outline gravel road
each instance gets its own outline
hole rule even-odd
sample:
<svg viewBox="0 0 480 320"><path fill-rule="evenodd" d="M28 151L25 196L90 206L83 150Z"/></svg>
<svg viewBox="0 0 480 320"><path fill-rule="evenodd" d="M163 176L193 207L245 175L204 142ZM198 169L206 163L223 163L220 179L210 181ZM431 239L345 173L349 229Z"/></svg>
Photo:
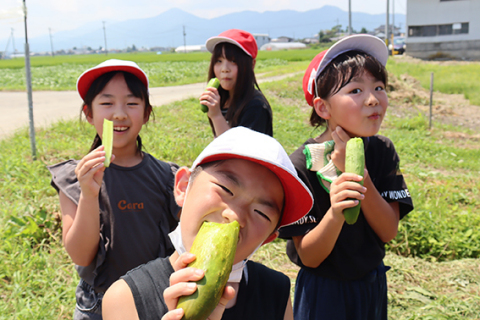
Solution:
<svg viewBox="0 0 480 320"><path fill-rule="evenodd" d="M33 116L35 129L48 126L57 121L63 119L79 118L82 101L76 91L35 91L32 93L33 105ZM27 127L29 123L28 112L28 100L26 92L12 92L0 91L0 114L2 114L0 133L0 139L6 138L21 128ZM179 86L150 88L150 98L152 105L158 106L170 103L174 101L186 99L192 97L199 97L202 91L205 90L206 82ZM289 74L285 75L261 79L258 80L259 83L278 80L297 74Z"/></svg>

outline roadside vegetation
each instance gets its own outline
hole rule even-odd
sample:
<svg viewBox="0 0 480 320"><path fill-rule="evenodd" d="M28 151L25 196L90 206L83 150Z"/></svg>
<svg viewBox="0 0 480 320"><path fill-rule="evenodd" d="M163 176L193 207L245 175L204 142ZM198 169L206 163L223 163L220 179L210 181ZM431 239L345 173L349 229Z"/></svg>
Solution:
<svg viewBox="0 0 480 320"><path fill-rule="evenodd" d="M402 116L398 116L401 98L391 104L380 133L387 136L393 141L401 159L401 167L414 201L415 210L401 221L398 236L387 245L386 264L393 267L388 273L389 289L389 313L391 319L480 319L480 164L479 160L480 140L478 130L438 123L430 130L427 118L414 106L402 111ZM0 142L0 284L0 319L70 319L74 306L75 287L79 278L61 243L61 224L57 194L50 184L50 175L45 166L71 158L81 158L88 150L95 133L88 123L72 120L58 122L46 129L37 131L36 136L38 160L31 159L27 128ZM147 151L158 158L188 166L213 137L204 114L199 112L197 98L155 107L155 117L142 129L142 139ZM271 103L274 114L274 134L290 154L309 137L319 134L306 123L312 109L305 104L301 88L302 74L278 81L265 83L260 86ZM146 55L140 61L139 54L118 57L111 55L107 57L135 60L148 72L153 86L207 81L205 77L209 54L192 54L189 61L175 61L178 55ZM32 59L35 81L42 79L57 79L61 85L44 80L45 84L33 86L39 90L74 90L76 77L87 68L105 60L105 55L94 61L80 55L77 60L72 57L43 57L63 61L57 65ZM258 77L303 71L318 50L261 52L256 70ZM292 293L298 268L290 262L285 254L285 241L277 240L258 251L253 258L289 275L292 281ZM429 81L430 69L421 69L430 64L391 59L386 67L395 77L407 73L421 81ZM24 77L24 69L0 60L0 87L5 90L24 90L20 81L10 88L4 86ZM446 88L465 85L465 89L480 92L480 70L475 73L465 68L465 77L455 77L447 73L441 77L452 82ZM451 70L442 65L431 64L436 72ZM480 68L480 64L469 64L470 70ZM15 76L5 76L18 71Z"/></svg>

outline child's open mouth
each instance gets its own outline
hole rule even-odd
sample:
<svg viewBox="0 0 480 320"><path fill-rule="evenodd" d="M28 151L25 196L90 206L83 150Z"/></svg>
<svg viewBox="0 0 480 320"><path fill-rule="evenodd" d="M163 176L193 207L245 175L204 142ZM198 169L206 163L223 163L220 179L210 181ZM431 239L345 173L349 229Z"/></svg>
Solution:
<svg viewBox="0 0 480 320"><path fill-rule="evenodd" d="M114 127L114 131L117 132L123 132L129 129L127 128L129 127Z"/></svg>

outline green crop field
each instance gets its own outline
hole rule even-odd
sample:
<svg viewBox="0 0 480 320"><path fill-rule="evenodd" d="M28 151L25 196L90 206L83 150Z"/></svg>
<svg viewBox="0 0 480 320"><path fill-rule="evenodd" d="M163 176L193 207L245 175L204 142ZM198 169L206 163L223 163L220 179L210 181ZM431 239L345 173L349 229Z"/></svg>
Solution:
<svg viewBox="0 0 480 320"><path fill-rule="evenodd" d="M387 245L386 265L393 266L389 273L389 319L480 319L480 152L479 130L437 124L430 130L426 117L414 109L399 117L387 114L380 133L392 140L401 159L401 167L414 201L415 210L401 221L398 236ZM50 176L45 166L70 158L80 159L88 150L94 135L93 128L87 123L74 120L57 122L50 127L36 132L38 160L31 159L27 127L0 142L0 261L0 319L70 319L74 308L75 287L79 278L61 243L61 225L57 193L50 185ZM142 130L141 135L147 152L161 159L188 166L213 137L205 115L198 110L198 100L193 98L155 107L155 117ZM297 76L262 84L261 88L272 105L274 116L274 135L290 154L309 137L319 135L306 123L311 109L305 105L301 88L301 77ZM120 58L135 60L144 68L157 86L205 81L209 54L193 54L183 61L176 55L131 54ZM62 63L48 63L50 57L32 61L36 86L52 90L74 89L76 78L86 68L104 60L106 56L84 57L54 57ZM465 77L454 77L449 74L458 71L447 66L432 64L437 69L428 69L429 62L414 65L392 58L387 67L396 77L407 72L422 82L429 81L429 71L448 72L441 77L465 85L467 90L480 92L480 75L465 69ZM307 50L300 52L263 52L257 64L256 73L273 75L304 70L317 51ZM287 260L284 240L277 240L257 251L254 259L289 275L294 285L298 268ZM22 90L22 84L18 78L25 77L20 63L15 66L12 61L0 61L0 87L5 90ZM471 63L470 68L474 70L480 65Z"/></svg>

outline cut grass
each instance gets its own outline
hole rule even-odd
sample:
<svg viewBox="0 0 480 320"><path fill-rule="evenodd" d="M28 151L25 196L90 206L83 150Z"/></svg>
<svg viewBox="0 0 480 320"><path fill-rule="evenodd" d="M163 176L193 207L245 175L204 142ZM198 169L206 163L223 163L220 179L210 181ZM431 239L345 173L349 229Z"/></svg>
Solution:
<svg viewBox="0 0 480 320"><path fill-rule="evenodd" d="M472 133L463 128L436 126L434 130L427 130L424 119L415 112L401 119L387 117L381 133L391 138L400 156L402 168L416 207L400 224L399 236L390 243L385 263L393 267L387 274L389 278L390 319L480 319L479 289L480 277L478 250L480 246L478 224L480 179L478 157L480 142ZM80 159L87 153L94 136L94 131L90 125L73 120L60 122L36 133L38 160L32 162L27 130L20 131L9 139L0 141L0 235L0 319L71 319L74 306L74 293L78 277L61 244L58 197L51 186L47 165L71 158ZM213 137L205 115L198 108L198 100L193 98L155 108L155 118L144 127L141 134L146 151L161 159L175 162L181 165L189 165ZM307 123L311 108L306 106L301 88L301 77L296 76L284 80L262 84L262 89L271 103L274 114L274 134L289 154L309 138L320 134ZM258 251L254 258L272 268L285 272L294 282L298 268L291 263L285 253L285 241L277 240ZM471 258L450 261L463 257Z"/></svg>

